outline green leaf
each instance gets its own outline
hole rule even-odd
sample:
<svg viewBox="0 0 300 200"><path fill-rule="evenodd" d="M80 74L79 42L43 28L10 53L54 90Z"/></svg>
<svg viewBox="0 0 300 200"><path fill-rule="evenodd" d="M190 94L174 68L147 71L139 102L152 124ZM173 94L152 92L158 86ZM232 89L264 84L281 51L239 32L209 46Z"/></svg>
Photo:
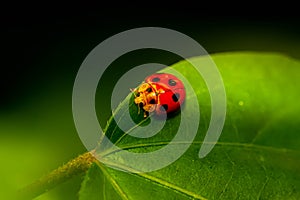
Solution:
<svg viewBox="0 0 300 200"><path fill-rule="evenodd" d="M85 188L80 190L79 195L80 199L84 200L85 199L94 200L103 199L107 199L107 196L112 199L121 199L118 193L116 193L115 189L113 189L118 187L114 180L109 178L108 179L106 175L107 173L104 167L101 171L98 165L94 163L88 171L82 184L82 188Z"/></svg>
<svg viewBox="0 0 300 200"><path fill-rule="evenodd" d="M80 199L115 199L117 194L122 199L300 199L300 117L300 106L299 102L300 96L300 62L279 54L269 53L237 52L211 55L214 61L218 67L224 82L227 98L227 115L222 135L213 150L205 157L200 159L198 154L207 130L211 114L211 106L209 93L203 80L186 61L176 63L172 67L184 75L196 91L201 111L200 125L197 136L184 155L167 167L148 173L129 173L117 170L115 168L125 169L118 160L114 166L113 160L104 164L100 163L89 170L80 192ZM167 120L162 130L155 136L148 138L138 139L129 135L116 126L116 122L112 117L106 128L106 135L118 146L131 152L142 153L155 151L166 145L176 135L181 118L179 114ZM142 114L137 115L138 111L135 105L131 104L129 110L133 119L140 126L145 126L149 123L149 119L144 120ZM122 151L109 150L101 154L101 158L122 154ZM128 112L127 104L122 102L113 115ZM196 109L189 104L190 97L188 95L184 109L192 113ZM192 60L199 63L203 61L202 57L197 57ZM136 127L130 127L129 132L135 131ZM100 143L100 150L106 144ZM184 141L178 145L184 145Z"/></svg>

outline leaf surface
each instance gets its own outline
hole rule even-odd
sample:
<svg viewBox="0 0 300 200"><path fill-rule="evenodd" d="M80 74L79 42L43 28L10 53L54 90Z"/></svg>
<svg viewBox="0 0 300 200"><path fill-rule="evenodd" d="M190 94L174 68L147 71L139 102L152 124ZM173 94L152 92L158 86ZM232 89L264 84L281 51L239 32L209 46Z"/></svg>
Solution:
<svg viewBox="0 0 300 200"><path fill-rule="evenodd" d="M184 61L175 64L171 67L182 73L196 92L201 114L198 132L196 137L186 152L180 158L170 165L159 170L148 173L129 173L117 170L100 163L98 167L92 167L87 174L86 179L79 194L81 199L111 199L115 199L117 194L120 199L300 199L300 117L299 119L300 105L298 101L300 97L300 62L279 54L269 53L237 52L211 55L218 68L224 81L227 98L227 111L225 124L220 138L213 150L204 158L200 159L198 154L207 130L211 114L211 105L209 93L203 80L199 74L195 72L188 62ZM135 130L139 126L147 126L149 119L144 120L142 114L138 115L138 111L135 105L131 103L129 110L133 119L139 125L135 127L128 127L128 131L123 131L115 124L123 118L115 119L111 118L106 128L106 134L116 145L130 152L142 153L153 152L167 145L177 132L181 117L180 113L167 120L162 130L153 137L138 139L127 134ZM113 115L128 112L127 106L122 102ZM189 95L183 108L188 110L188 114L194 112L195 108L189 104ZM122 151L111 150L100 156L105 156L122 154ZM201 63L203 58L195 57L193 61ZM186 140L175 145L186 145ZM186 129L187 135L190 129L187 123ZM119 163L115 165L111 162L111 166L118 167Z"/></svg>

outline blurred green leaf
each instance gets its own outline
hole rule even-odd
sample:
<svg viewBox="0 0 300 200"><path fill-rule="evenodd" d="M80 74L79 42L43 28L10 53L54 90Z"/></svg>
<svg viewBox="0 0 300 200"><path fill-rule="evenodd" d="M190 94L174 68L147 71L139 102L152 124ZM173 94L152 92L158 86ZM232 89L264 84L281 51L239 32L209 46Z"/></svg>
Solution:
<svg viewBox="0 0 300 200"><path fill-rule="evenodd" d="M210 103L209 94L204 82L198 74L194 72L189 63L184 61L171 66L186 77L196 91L201 109L200 127L194 142L182 157L167 167L150 173L128 173L113 169L102 164L92 167L88 172L79 194L81 199L115 199L117 193L121 199L260 199L300 199L300 138L299 117L300 105L298 101L300 97L300 62L279 54L269 53L235 52L231 53L216 54L212 56L220 71L225 85L227 96L227 115L225 125L221 137L212 151L204 159L199 159L198 154L209 123L210 115ZM180 113L174 117L168 119L163 129L155 136L145 139L139 139L129 136L118 128L112 117L106 129L106 135L121 148L138 153L154 151L167 144L176 134L180 117ZM133 103L130 107L131 115L136 122L146 125L147 121L142 119L142 115L137 115L137 107ZM116 112L129 112L122 103ZM194 112L193 107L189 106L187 98L185 108L190 112ZM203 58L197 57L192 59L200 63ZM105 154L118 154L118 151L112 151Z"/></svg>

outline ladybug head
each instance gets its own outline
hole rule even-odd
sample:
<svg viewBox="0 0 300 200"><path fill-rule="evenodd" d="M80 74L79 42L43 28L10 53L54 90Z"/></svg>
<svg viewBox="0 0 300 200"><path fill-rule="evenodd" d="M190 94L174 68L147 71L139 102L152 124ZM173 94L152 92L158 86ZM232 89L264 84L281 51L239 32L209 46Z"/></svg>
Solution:
<svg viewBox="0 0 300 200"><path fill-rule="evenodd" d="M157 102L157 96L154 88L148 83L144 83L135 91L134 95L135 95L134 103L138 105L140 111L140 109L143 109L145 111L144 115L146 118L147 114L145 113L153 112L155 109L155 105Z"/></svg>

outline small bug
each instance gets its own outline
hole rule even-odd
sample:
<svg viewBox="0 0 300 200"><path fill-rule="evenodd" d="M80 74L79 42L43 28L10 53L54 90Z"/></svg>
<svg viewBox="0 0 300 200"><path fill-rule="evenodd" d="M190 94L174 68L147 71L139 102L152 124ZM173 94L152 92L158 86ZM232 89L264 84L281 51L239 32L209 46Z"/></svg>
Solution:
<svg viewBox="0 0 300 200"><path fill-rule="evenodd" d="M175 76L171 74L163 73L156 73L145 78L144 82L137 88L132 91L135 97L134 102L138 105L139 109L144 111L144 117L146 118L150 113L154 113L159 116L164 114L165 112L168 114L173 113L179 110L185 99L186 94L185 90L184 85L180 79Z"/></svg>

